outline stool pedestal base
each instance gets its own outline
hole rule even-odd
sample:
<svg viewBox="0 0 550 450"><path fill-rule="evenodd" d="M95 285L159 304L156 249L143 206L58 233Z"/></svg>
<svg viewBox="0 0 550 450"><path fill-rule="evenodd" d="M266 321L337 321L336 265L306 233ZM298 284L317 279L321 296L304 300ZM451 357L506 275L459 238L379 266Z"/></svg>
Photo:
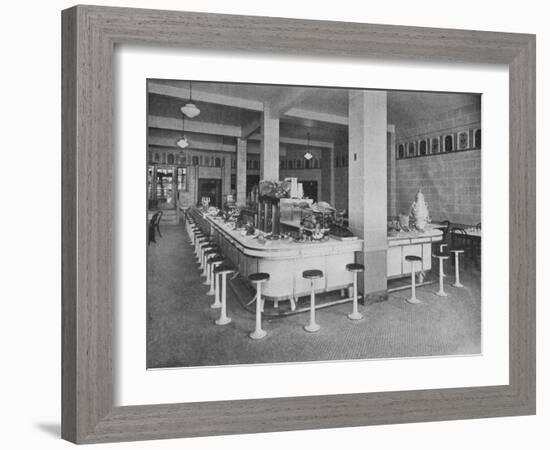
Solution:
<svg viewBox="0 0 550 450"><path fill-rule="evenodd" d="M423 302L419 300L415 297L414 298L410 298L406 300L408 303L415 304L419 304Z"/></svg>
<svg viewBox="0 0 550 450"><path fill-rule="evenodd" d="M251 339L258 340L264 338L267 334L265 330L261 329L257 330L255 330L249 334L249 336Z"/></svg>
<svg viewBox="0 0 550 450"><path fill-rule="evenodd" d="M320 330L320 326L316 323L311 323L305 326L304 325L304 330L308 332L312 333L316 332Z"/></svg>
<svg viewBox="0 0 550 450"><path fill-rule="evenodd" d="M357 312L353 312L351 313L350 313L346 316L351 320L360 320L364 317L363 316L361 313Z"/></svg>
<svg viewBox="0 0 550 450"><path fill-rule="evenodd" d="M224 325L229 324L232 320L231 318L227 317L223 318L220 318L216 320L215 319L215 324L218 325Z"/></svg>

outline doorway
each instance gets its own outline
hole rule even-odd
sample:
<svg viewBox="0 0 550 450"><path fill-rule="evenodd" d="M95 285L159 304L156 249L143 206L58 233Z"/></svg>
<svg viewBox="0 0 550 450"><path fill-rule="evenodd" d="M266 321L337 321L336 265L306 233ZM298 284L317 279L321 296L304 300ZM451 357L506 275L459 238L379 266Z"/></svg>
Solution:
<svg viewBox="0 0 550 450"><path fill-rule="evenodd" d="M174 209L176 205L175 171L175 167L161 167L152 165L148 167L148 206L149 210L160 210Z"/></svg>
<svg viewBox="0 0 550 450"><path fill-rule="evenodd" d="M304 197L311 199L315 202L317 202L318 192L318 182L316 181L301 181L303 188Z"/></svg>
<svg viewBox="0 0 550 450"><path fill-rule="evenodd" d="M204 179L200 178L198 185L198 198L197 200L199 204L202 198L206 197L210 198L210 206L215 206L219 208L222 206L221 201L221 179Z"/></svg>

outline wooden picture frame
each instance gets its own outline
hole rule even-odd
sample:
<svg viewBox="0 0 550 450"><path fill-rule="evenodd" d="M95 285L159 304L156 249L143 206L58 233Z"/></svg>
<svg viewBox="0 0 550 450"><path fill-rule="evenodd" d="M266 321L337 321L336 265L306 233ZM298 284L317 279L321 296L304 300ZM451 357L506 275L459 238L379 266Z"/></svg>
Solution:
<svg viewBox="0 0 550 450"><path fill-rule="evenodd" d="M395 423L535 414L535 39L534 35L381 25L89 6L76 6L62 12L62 126L62 233L62 438L78 443L87 443L342 427ZM113 407L113 298L114 294L113 229L113 55L115 44L123 43L204 49L254 51L269 54L305 54L325 57L386 58L422 61L505 64L509 67L510 111L510 175L509 384L496 386L207 402Z"/></svg>

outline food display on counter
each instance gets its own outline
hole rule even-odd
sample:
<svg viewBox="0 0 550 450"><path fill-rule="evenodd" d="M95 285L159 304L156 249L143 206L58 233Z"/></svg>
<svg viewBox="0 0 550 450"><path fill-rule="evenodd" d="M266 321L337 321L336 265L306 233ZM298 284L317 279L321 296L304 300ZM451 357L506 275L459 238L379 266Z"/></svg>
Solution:
<svg viewBox="0 0 550 450"><path fill-rule="evenodd" d="M289 197L290 193L291 185L291 181L277 181L261 180L259 186L259 196L264 198L277 199Z"/></svg>
<svg viewBox="0 0 550 450"><path fill-rule="evenodd" d="M301 230L300 234L305 235L305 239L315 241L326 240L331 236L340 239L351 239L355 238L353 234L348 228L343 225L343 212L337 212L331 205L326 202L321 201L313 204L306 204L303 209L301 223L300 221Z"/></svg>
<svg viewBox="0 0 550 450"><path fill-rule="evenodd" d="M422 231L426 228L426 226L431 220L429 214L427 203L425 201L424 196L420 189L416 193L415 199L410 208L410 216L413 218L414 226L417 230Z"/></svg>

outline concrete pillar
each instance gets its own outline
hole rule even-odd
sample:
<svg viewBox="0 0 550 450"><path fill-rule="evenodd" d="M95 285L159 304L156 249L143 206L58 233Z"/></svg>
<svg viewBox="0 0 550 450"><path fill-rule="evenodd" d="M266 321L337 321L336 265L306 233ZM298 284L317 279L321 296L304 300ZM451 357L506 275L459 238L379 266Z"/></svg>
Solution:
<svg viewBox="0 0 550 450"><path fill-rule="evenodd" d="M387 241L387 94L383 91L360 91L354 90L349 92L349 183L348 187L349 199L349 223L351 231L364 240L364 248L357 256L358 262L364 264L366 269L359 283L359 288L363 293L366 302L383 300L387 298L387 267L386 263Z"/></svg>
<svg viewBox="0 0 550 450"><path fill-rule="evenodd" d="M247 140L238 138L237 140L236 157L236 202L238 206L245 206L246 202L246 182L247 170L246 166L247 158Z"/></svg>
<svg viewBox="0 0 550 450"><path fill-rule="evenodd" d="M260 158L260 180L279 181L279 119L272 117L268 107L266 105L262 116Z"/></svg>
<svg viewBox="0 0 550 450"><path fill-rule="evenodd" d="M227 195L231 195L231 155L224 155L224 163L222 169L222 207Z"/></svg>
<svg viewBox="0 0 550 450"><path fill-rule="evenodd" d="M334 148L332 147L330 148L323 148L321 154L321 183L320 185L322 189L319 199L329 203L334 207L334 170L333 166L334 152Z"/></svg>
<svg viewBox="0 0 550 450"><path fill-rule="evenodd" d="M330 198L330 202L331 206L335 207L335 200L336 202L335 195L335 153L334 144L330 149L330 154L329 152L330 158L329 157L330 173L329 180L330 188L329 186Z"/></svg>
<svg viewBox="0 0 550 450"><path fill-rule="evenodd" d="M396 140L395 125L387 125L387 159L388 163L387 172L388 179L387 183L388 199L388 216L397 216L396 203Z"/></svg>

